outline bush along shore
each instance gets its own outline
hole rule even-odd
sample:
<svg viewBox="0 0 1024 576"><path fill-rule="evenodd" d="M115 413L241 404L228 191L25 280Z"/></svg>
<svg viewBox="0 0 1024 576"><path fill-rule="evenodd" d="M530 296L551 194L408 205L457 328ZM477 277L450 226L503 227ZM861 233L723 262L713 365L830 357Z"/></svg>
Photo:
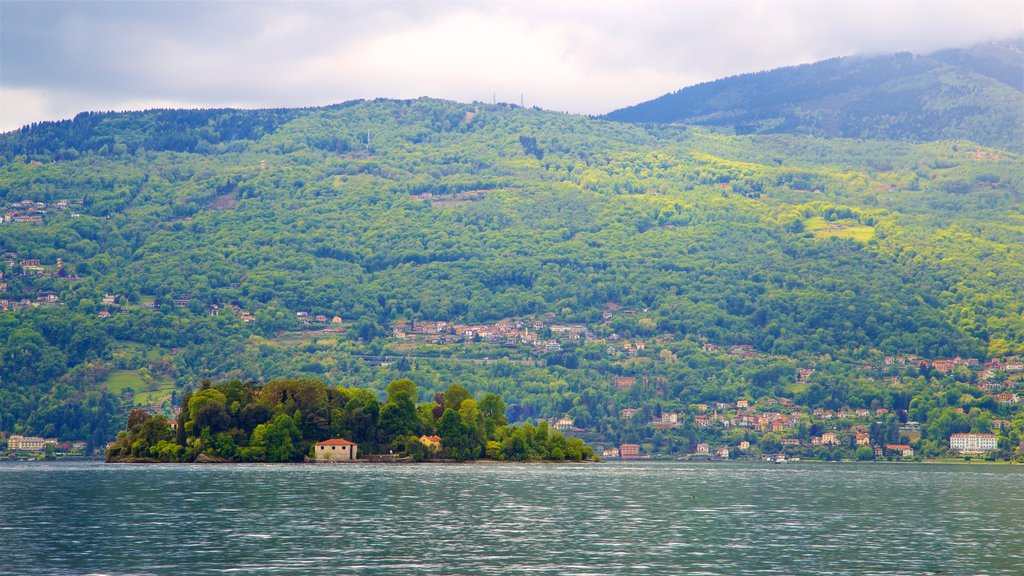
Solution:
<svg viewBox="0 0 1024 576"><path fill-rule="evenodd" d="M503 461L580 461L597 459L593 450L577 438L567 438L544 423L509 426L506 416L506 406L501 397L490 392L477 401L464 386L452 385L429 402L419 403L416 384L407 378L390 382L383 404L371 390L356 388L331 388L316 379L274 380L262 386L253 382L232 381L213 385L205 380L199 389L185 395L174 420L136 408L128 416L127 427L106 450L107 462L298 462L317 459L316 443L330 440L360 456L359 461L468 461L480 459Z"/></svg>

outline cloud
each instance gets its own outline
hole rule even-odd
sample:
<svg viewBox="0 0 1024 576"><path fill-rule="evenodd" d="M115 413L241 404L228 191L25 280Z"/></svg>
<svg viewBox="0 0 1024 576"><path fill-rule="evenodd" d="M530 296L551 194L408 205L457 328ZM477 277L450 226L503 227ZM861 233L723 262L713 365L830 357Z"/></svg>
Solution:
<svg viewBox="0 0 1024 576"><path fill-rule="evenodd" d="M31 121L69 117L80 111L173 106L202 107L231 106L253 107L322 105L356 98L433 96L464 101L498 99L516 102L523 93L528 105L582 113L601 113L696 83L731 75L856 53L927 52L1022 33L1024 6L1019 1L879 2L728 1L398 2L60 2L5 0L0 3L0 130L9 130Z"/></svg>

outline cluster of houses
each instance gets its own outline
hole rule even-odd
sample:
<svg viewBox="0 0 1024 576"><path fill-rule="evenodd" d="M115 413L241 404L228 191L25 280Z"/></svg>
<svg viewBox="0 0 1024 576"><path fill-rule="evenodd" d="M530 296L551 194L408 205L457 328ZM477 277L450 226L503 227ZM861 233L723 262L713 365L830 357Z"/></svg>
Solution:
<svg viewBox="0 0 1024 576"><path fill-rule="evenodd" d="M789 414L781 412L773 406L792 407L792 402L784 398L766 398L759 401L756 408L749 400L741 398L732 403L719 402L690 405L694 413L663 412L658 416L645 420L644 425L663 430L689 425L697 428L747 428L764 433L776 433L783 450L796 450L802 447L871 447L876 458L892 457L909 458L915 455L914 447L904 443L873 444L868 420L889 414L886 408L829 410L815 409L809 415L801 412ZM952 435L949 441L950 450L960 454L983 454L997 449L997 437L992 434L971 433ZM729 459L731 453L748 453L751 444L746 440L740 440L732 445L715 447L705 442L697 443L689 458ZM627 444L606 449L602 456L607 459L634 459L651 457L641 451L638 444ZM817 423L820 427L830 421L845 420L848 422L832 424L832 429L810 437L794 437L802 419L805 425ZM625 408L618 413L623 421L635 420L643 410L636 408ZM900 431L913 437L921 427L915 422L907 422L901 426ZM562 430L582 431L572 426L572 419L563 418L558 420ZM992 426L997 429L1007 425L1009 420L992 420ZM1017 402L1016 394L1000 395L1002 401ZM784 455L767 454L769 459Z"/></svg>
<svg viewBox="0 0 1024 576"><path fill-rule="evenodd" d="M22 294L12 298L8 293L9 284L8 277L12 268L21 277L38 278L48 277L66 280L74 280L78 279L73 270L65 267L62 259L58 258L56 265L43 265L39 259L21 258L14 252L5 252L3 261L8 271L0 271L0 312L13 312L26 308L57 305L61 302L59 295L51 290L37 290L33 297Z"/></svg>
<svg viewBox="0 0 1024 576"><path fill-rule="evenodd" d="M79 206L83 204L81 200L73 202L66 200L60 200L52 204L27 200L23 200L9 204L0 216L0 223L44 224L45 215L52 210L68 210L74 205ZM72 213L70 217L75 218L80 216L76 213Z"/></svg>
<svg viewBox="0 0 1024 576"><path fill-rule="evenodd" d="M11 453L19 452L38 453L45 451L47 446L52 446L55 452L62 453L72 453L83 454L86 449L87 445L85 441L63 442L56 438L46 438L35 436L27 436L19 434L12 434L7 439L7 451Z"/></svg>
<svg viewBox="0 0 1024 576"><path fill-rule="evenodd" d="M0 272L0 312L12 312L27 308L43 306L54 306L59 304L60 300L59 296L52 290L37 290L35 299L25 297L21 298L13 298L7 297L8 284L6 280L4 272ZM42 268L38 266L38 260L24 260L32 267Z"/></svg>
<svg viewBox="0 0 1024 576"><path fill-rule="evenodd" d="M1016 356L1011 356L1000 358L992 358L982 363L977 358L926 359L913 355L904 356L885 356L884 361L884 367L901 366L910 366L920 368L928 368L943 374L947 374L962 366L973 372L978 386L984 389L1000 389L1004 383L992 382L998 372L1011 373L1024 372L1024 359Z"/></svg>
<svg viewBox="0 0 1024 576"><path fill-rule="evenodd" d="M949 441L951 450L962 455L978 455L997 450L998 446L997 438L994 434L978 433L952 434ZM869 434L858 431L855 435L856 446L872 446L875 458L893 457L902 458L912 458L915 453L911 445L898 443L886 443L881 446L871 444ZM651 454L643 452L640 444L627 443L616 447L611 447L602 451L602 459L638 460L651 458ZM689 456L706 459L730 460L730 446L712 447L708 442L697 443L694 453ZM840 445L840 439L835 432L827 432L812 440L813 445ZM784 454L766 454L761 457L769 461L781 461L789 458ZM747 453L750 449L750 441L742 440L735 447L740 453ZM801 442L793 437L781 440L783 447L799 446Z"/></svg>
<svg viewBox="0 0 1024 576"><path fill-rule="evenodd" d="M320 314L312 315L308 312L304 311L296 312L296 317L301 324L306 325L318 324L323 325L329 324L339 326L343 323L343 319L339 315L334 315L329 318L324 314Z"/></svg>
<svg viewBox="0 0 1024 576"><path fill-rule="evenodd" d="M469 325L442 321L397 321L392 324L392 332L395 337L402 340L413 340L431 344L438 344L480 341L498 345L518 346L522 344L544 349L548 351L561 351L561 340L575 341L592 340L596 337L584 325L568 324L549 324L539 320L532 321L519 319L498 321L494 323ZM550 332L550 338L543 338L541 334Z"/></svg>

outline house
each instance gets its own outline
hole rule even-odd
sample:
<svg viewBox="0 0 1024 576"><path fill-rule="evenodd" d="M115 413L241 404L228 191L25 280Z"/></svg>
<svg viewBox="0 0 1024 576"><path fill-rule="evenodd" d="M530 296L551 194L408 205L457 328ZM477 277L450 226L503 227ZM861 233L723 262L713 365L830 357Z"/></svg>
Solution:
<svg viewBox="0 0 1024 576"><path fill-rule="evenodd" d="M831 432L827 432L822 434L820 441L822 445L839 445L839 440L835 433Z"/></svg>
<svg viewBox="0 0 1024 576"><path fill-rule="evenodd" d="M710 447L708 443L698 443L696 450L696 454L706 455L710 454Z"/></svg>
<svg viewBox="0 0 1024 576"><path fill-rule="evenodd" d="M997 440L995 435L991 434L967 433L962 433L958 434L952 434L950 438L950 448L955 451L961 454L979 454L997 449Z"/></svg>
<svg viewBox="0 0 1024 576"><path fill-rule="evenodd" d="M785 438L781 440L781 446L799 446L800 444L799 439L793 438Z"/></svg>
<svg viewBox="0 0 1024 576"><path fill-rule="evenodd" d="M885 444L885 451L891 454L895 454L904 457L913 457L914 451L909 445L903 444Z"/></svg>
<svg viewBox="0 0 1024 576"><path fill-rule="evenodd" d="M640 409L634 408L626 408L620 411L620 417L625 420L632 418L636 414L640 412Z"/></svg>
<svg viewBox="0 0 1024 576"><path fill-rule="evenodd" d="M756 356L756 353L752 346L744 344L745 345L733 345L727 350L730 355L738 356L744 358L752 358Z"/></svg>
<svg viewBox="0 0 1024 576"><path fill-rule="evenodd" d="M1015 404L1018 402L1018 398L1016 394L1012 393L1003 393L999 394L996 394L995 397L996 402L1002 404Z"/></svg>
<svg viewBox="0 0 1024 576"><path fill-rule="evenodd" d="M859 433L855 435L855 442L857 446L862 446L870 444L870 435L863 433Z"/></svg>
<svg viewBox="0 0 1024 576"><path fill-rule="evenodd" d="M432 451L441 450L442 440L439 436L433 435L431 436L423 435L419 437L419 442Z"/></svg>
<svg viewBox="0 0 1024 576"><path fill-rule="evenodd" d="M651 421L650 424L655 427L661 429L672 428L678 425L678 413L672 412L667 412L662 414L662 416Z"/></svg>
<svg viewBox="0 0 1024 576"><path fill-rule="evenodd" d="M717 456L722 459L726 459L725 460L729 459L730 452L728 447L721 447L717 452Z"/></svg>
<svg viewBox="0 0 1024 576"><path fill-rule="evenodd" d="M745 440L744 440L740 442L739 446L739 450L744 451L750 450L749 449L750 445L749 441Z"/></svg>
<svg viewBox="0 0 1024 576"><path fill-rule="evenodd" d="M745 409L749 407L749 403L748 400L744 399L738 399L736 402L736 408L739 409Z"/></svg>
<svg viewBox="0 0 1024 576"><path fill-rule="evenodd" d="M315 444L315 453L316 461L321 462L356 461L358 445L355 443L345 439L329 439Z"/></svg>
<svg viewBox="0 0 1024 576"><path fill-rule="evenodd" d="M8 449L13 451L17 450L35 452L43 451L47 444L57 444L57 439L45 439L41 437L33 436L26 436L15 434L8 437Z"/></svg>
<svg viewBox="0 0 1024 576"><path fill-rule="evenodd" d="M561 431L569 431L573 429L574 424L574 420L568 417L564 417L557 420L553 426L554 429Z"/></svg>
<svg viewBox="0 0 1024 576"><path fill-rule="evenodd" d="M712 418L706 415L700 414L702 415L696 415L694 419L694 424L698 427L704 428L711 427L713 423Z"/></svg>
<svg viewBox="0 0 1024 576"><path fill-rule="evenodd" d="M620 457L623 459L638 459L641 457L639 444L623 444L619 447Z"/></svg>
<svg viewBox="0 0 1024 576"><path fill-rule="evenodd" d="M603 450L602 454L602 458L607 459L613 459L620 458L620 452L618 447L612 447L607 449Z"/></svg>

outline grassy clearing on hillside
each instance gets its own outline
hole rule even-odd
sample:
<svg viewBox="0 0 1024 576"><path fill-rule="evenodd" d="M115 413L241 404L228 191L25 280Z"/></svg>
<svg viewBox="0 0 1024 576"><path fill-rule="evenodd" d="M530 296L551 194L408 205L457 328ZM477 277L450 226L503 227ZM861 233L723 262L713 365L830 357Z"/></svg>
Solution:
<svg viewBox="0 0 1024 576"><path fill-rule="evenodd" d="M149 404L158 403L166 400L175 389L174 381L166 380L153 380L147 384L138 370L118 370L112 372L105 382L100 385L111 393L119 395L127 388L132 388L135 392L134 403L139 404Z"/></svg>
<svg viewBox="0 0 1024 576"><path fill-rule="evenodd" d="M790 384L785 387L785 391L789 394L796 395L805 392L810 386L808 383L805 382L801 383L794 383Z"/></svg>
<svg viewBox="0 0 1024 576"><path fill-rule="evenodd" d="M805 231L813 233L816 238L827 238L831 237L844 238L849 238L859 242L866 242L872 238L874 234L874 227L860 224L854 220L839 220L832 222L827 222L821 217L813 217L804 221L804 227Z"/></svg>

